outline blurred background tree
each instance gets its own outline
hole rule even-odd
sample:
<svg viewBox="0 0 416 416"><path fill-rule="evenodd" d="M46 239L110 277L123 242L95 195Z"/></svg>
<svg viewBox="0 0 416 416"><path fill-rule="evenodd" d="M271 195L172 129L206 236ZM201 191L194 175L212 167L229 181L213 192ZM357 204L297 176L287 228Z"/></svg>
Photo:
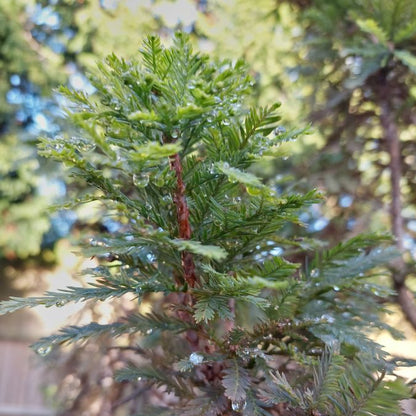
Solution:
<svg viewBox="0 0 416 416"><path fill-rule="evenodd" d="M354 233L370 229L386 229L392 232L403 255L401 260L392 265L393 284L398 294L397 299L408 321L416 328L416 307L413 293L407 288L406 277L414 288L416 248L415 240L416 188L416 142L414 138L416 62L416 3L408 0L394 0L387 2L375 0L338 0L331 2L316 0L303 2L290 1L301 29L296 42L297 66L293 68L308 87L304 89L303 111L324 139L321 146L305 164L296 164L297 175L311 177L312 181L321 181L334 208L327 211L330 221L324 237L338 236L349 231Z"/></svg>
<svg viewBox="0 0 416 416"><path fill-rule="evenodd" d="M36 153L35 145L38 133L49 124L41 109L47 107L47 101L41 98L42 93L48 91L57 83L66 80L61 77L56 77L55 61L47 58L50 54L48 49L39 45L34 47L28 26L30 22L26 20L23 2L10 2L1 0L0 5L0 93L2 98L0 102L0 219L0 258L17 259L39 254L43 236L50 226L45 210L50 202L49 195L45 195L42 188L42 183L41 163Z"/></svg>

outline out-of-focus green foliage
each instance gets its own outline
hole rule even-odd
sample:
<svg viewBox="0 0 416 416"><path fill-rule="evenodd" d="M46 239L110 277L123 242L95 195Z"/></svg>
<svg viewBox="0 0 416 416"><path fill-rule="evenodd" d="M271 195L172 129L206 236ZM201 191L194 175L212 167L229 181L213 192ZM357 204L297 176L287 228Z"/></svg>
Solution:
<svg viewBox="0 0 416 416"><path fill-rule="evenodd" d="M34 83L40 88L48 89L54 84L50 82L52 78L57 82L63 81L63 78L58 79L49 59L53 55L48 49L31 38L29 17L25 12L25 7L31 4L32 2L0 0L0 134L10 123L10 119L14 111L13 106L7 103L6 97L11 87L10 77L14 75L18 75Z"/></svg>
<svg viewBox="0 0 416 416"><path fill-rule="evenodd" d="M407 288L406 277L415 277L416 241L415 236L416 198L416 146L414 123L416 119L415 104L416 66L416 3L409 0L394 0L387 2L376 0L338 0L331 2L314 0L308 2L286 1L293 6L302 30L297 42L298 64L296 68L300 79L310 87L304 96L304 111L319 130L325 141L313 161L309 160L301 174L319 178L333 200L333 209L327 211L333 220L326 234L336 236L348 229L355 232L365 229L389 229L393 234L404 257L392 269L393 284L397 292L397 300L410 323L416 328L416 307L413 293Z"/></svg>
<svg viewBox="0 0 416 416"><path fill-rule="evenodd" d="M150 2L140 1L118 2L117 9L109 10L102 6L100 1L92 1L78 2L62 0L53 3L53 11L59 14L61 24L49 34L49 40L59 39L65 47L63 54L67 61L73 61L83 65L94 64L98 58L118 49L126 56L131 55L137 51L138 43L137 39L147 33L158 29L154 18L149 11ZM49 1L40 1L39 4L48 7Z"/></svg>
<svg viewBox="0 0 416 416"><path fill-rule="evenodd" d="M0 254L11 259L17 257L24 258L30 255L38 254L43 235L49 229L49 221L45 211L50 201L45 197L37 195L35 190L39 179L37 172L39 168L38 160L33 156L33 146L19 144L15 136L3 136L0 145Z"/></svg>
<svg viewBox="0 0 416 416"><path fill-rule="evenodd" d="M128 56L136 52L141 35L158 28L157 18L150 13L150 2L129 2L118 7L117 15L103 7L99 1L81 2L76 1L46 2L0 0L0 140L2 164L0 170L0 257L21 258L39 254L44 234L50 227L49 216L46 212L46 207L55 197L56 174L54 166L47 165L36 154L35 143L39 134L64 128L52 96L54 88L61 83L69 82L77 88L87 88L86 77L79 71L94 63L97 58L119 48ZM53 235L61 236L66 233L56 230L48 238L47 244L53 243Z"/></svg>
<svg viewBox="0 0 416 416"><path fill-rule="evenodd" d="M47 195L40 195L38 191L40 162L32 140L36 133L29 130L38 112L39 99L41 91L49 91L56 83L64 80L56 70L57 60L51 59L55 56L47 47L37 43L32 37L30 31L31 23L24 9L32 4L30 2L0 0L0 7L0 257L15 258L25 258L39 253L43 235L49 227L46 211L48 200Z"/></svg>
<svg viewBox="0 0 416 416"><path fill-rule="evenodd" d="M49 8L59 15L60 24L46 34L45 43L60 42L63 47L62 52L65 61L75 63L83 68L93 68L97 60L117 50L124 57L129 57L136 54L140 41L145 34L166 31L165 36L170 33L169 26L176 27L179 22L179 13L182 21L189 15L190 22L197 17L197 10L193 1L181 0L182 11L176 6L177 1L154 2L150 0L132 1L106 1L92 0L78 1L58 0L53 2L46 0L41 0L37 3L45 8Z"/></svg>
<svg viewBox="0 0 416 416"><path fill-rule="evenodd" d="M303 82L308 84L310 89L305 95L304 109L325 139L325 145L315 156L312 167L314 171L321 170L319 174L329 192L339 196L343 193L349 193L358 203L370 206L366 212L358 210L357 215L366 215L371 222L371 217L375 218L374 226L380 227L379 219L374 216L374 211L390 200L389 169L390 158L385 133L380 117L382 101L388 101L394 122L399 130L403 165L402 196L409 219L413 216L416 202L416 161L414 157L416 146L414 138L415 71L416 27L416 3L408 0L394 0L387 2L375 0L340 0L329 2L316 0L308 2L306 6L295 9L303 31L297 39L298 65L296 69Z"/></svg>
<svg viewBox="0 0 416 416"><path fill-rule="evenodd" d="M290 52L293 48L293 37L292 32L296 34L297 24L294 15L286 5L278 5L272 0L259 0L254 7L252 2L245 0L216 0L209 1L205 12L200 14L195 24L195 44L200 48L207 51L214 56L226 56L233 59L244 58L248 64L256 82L254 100L261 103L277 99L283 100L289 105L282 113L284 120L297 120L300 106L296 99L301 92L301 88L289 88L293 78L289 67L296 65L296 59Z"/></svg>

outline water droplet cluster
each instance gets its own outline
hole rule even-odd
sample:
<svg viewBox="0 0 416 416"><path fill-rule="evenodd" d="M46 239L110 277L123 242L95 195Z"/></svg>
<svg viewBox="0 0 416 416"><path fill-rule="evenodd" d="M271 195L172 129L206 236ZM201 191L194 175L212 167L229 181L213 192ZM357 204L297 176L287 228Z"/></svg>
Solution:
<svg viewBox="0 0 416 416"><path fill-rule="evenodd" d="M195 365L201 364L203 362L204 358L202 355L195 352L194 352L190 355L189 360L190 362Z"/></svg>

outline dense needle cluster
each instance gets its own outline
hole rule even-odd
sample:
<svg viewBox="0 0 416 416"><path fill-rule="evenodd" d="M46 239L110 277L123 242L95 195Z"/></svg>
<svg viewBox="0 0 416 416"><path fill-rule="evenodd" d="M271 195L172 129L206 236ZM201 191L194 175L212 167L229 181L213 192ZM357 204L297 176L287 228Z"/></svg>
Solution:
<svg viewBox="0 0 416 416"><path fill-rule="evenodd" d="M97 91L90 97L80 91L60 90L69 99L68 116L79 130L79 137L57 137L42 140L41 152L66 164L94 190L75 202L100 201L119 226L118 231L99 234L84 248L85 256L96 256L101 265L85 272L96 281L88 287L71 287L36 298L14 298L1 304L3 314L27 306L59 306L74 301L104 301L127 294L138 304L137 312L106 325L93 322L85 326L71 326L33 345L42 356L59 344L75 342L109 332L113 338L128 334L141 360L134 360L117 374L117 380L169 392L165 403L137 409L135 415L203 416L230 415L399 415L398 401L408 394L400 379L384 377L396 367L367 335L372 328L389 328L378 319L382 308L380 300L391 292L368 280L369 273L396 254L386 237L371 235L356 237L326 251L313 252L318 244L291 236L292 224L299 224L298 213L303 206L317 202L320 196L314 191L304 194L281 194L278 188L253 174L250 168L264 158L279 157L281 144L300 133L279 128L278 106L248 109L245 102L253 84L242 62L214 62L193 52L187 36L177 34L170 48L164 48L157 37L149 36L140 51L138 61L125 61L111 54L90 79ZM139 305L151 299L151 311L144 313ZM294 259L307 259L306 265L294 263Z"/></svg>

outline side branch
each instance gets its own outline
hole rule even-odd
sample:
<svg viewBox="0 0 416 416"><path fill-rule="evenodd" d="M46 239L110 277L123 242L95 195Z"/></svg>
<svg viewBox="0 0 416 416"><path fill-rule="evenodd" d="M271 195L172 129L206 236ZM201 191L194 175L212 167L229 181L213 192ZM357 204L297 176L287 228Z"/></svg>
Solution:
<svg viewBox="0 0 416 416"><path fill-rule="evenodd" d="M182 166L179 154L171 156L170 161L171 169L175 172L177 180L177 185L173 200L176 206L179 232L179 238L189 240L191 237L192 230L190 225L189 214L189 210L186 199L185 192L185 185L183 181L183 173ZM185 280L190 287L194 287L196 283L195 267L192 254L184 250L181 254L182 264Z"/></svg>

